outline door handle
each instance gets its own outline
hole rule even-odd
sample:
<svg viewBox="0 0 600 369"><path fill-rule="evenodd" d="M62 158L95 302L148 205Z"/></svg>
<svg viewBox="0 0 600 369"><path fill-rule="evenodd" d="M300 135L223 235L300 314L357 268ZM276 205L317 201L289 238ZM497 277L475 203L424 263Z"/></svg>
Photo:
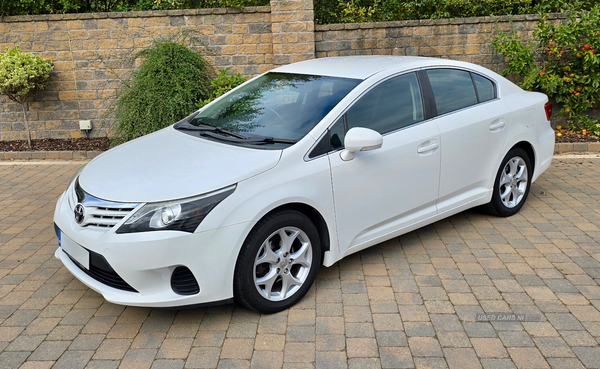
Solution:
<svg viewBox="0 0 600 369"><path fill-rule="evenodd" d="M505 123L504 119L500 119L495 121L489 126L489 129L492 131L497 131L501 130L505 127Z"/></svg>
<svg viewBox="0 0 600 369"><path fill-rule="evenodd" d="M420 146L417 151L419 153L426 153L432 151L433 151L439 147L438 143L434 141L434 142L431 143L425 146Z"/></svg>

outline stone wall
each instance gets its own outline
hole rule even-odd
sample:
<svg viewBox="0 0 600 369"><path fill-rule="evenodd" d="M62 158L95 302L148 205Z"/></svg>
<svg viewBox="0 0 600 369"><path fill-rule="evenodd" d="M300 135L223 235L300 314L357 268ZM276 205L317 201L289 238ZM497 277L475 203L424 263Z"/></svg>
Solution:
<svg viewBox="0 0 600 369"><path fill-rule="evenodd" d="M271 0L270 6L239 9L204 9L159 11L0 17L0 53L15 45L52 60L55 68L48 88L35 96L29 104L29 120L33 138L61 138L82 137L78 121L91 119L94 128L89 136L96 137L106 136L108 132L107 106L121 78L131 71L131 66L123 61L131 54L150 45L153 39L189 32L190 46L201 50L216 68L231 68L248 76L253 76L281 65L317 57L370 54L431 56L469 61L499 72L504 68L504 57L491 52L488 37L493 29L509 30L514 26L524 38L529 40L537 22L538 16L489 17L351 24L314 25L313 0ZM0 95L0 140L27 139L21 107ZM565 19L560 15L550 15L556 19Z"/></svg>
<svg viewBox="0 0 600 369"><path fill-rule="evenodd" d="M271 5L272 11L271 15L273 35L273 44L274 64L278 66L304 60L315 58L314 19L313 4L313 0L285 0L276 2L271 1Z"/></svg>
<svg viewBox="0 0 600 369"><path fill-rule="evenodd" d="M534 29L539 19L538 15L520 15L514 16L483 17L387 22L320 25L316 26L315 35L316 57L344 56L349 55L402 55L436 57L453 59L475 63L497 72L501 71L506 65L503 56L491 52L489 38L491 32L497 29L509 32L513 26L524 40L530 40ZM565 19L563 14L551 14L548 19Z"/></svg>
<svg viewBox="0 0 600 369"><path fill-rule="evenodd" d="M136 51L148 46L156 39L188 32L190 46L203 51L210 63L219 68L231 68L248 76L253 76L290 62L314 58L314 44L312 0L271 0L271 6L259 7L157 11L0 17L0 53L18 44L23 51L31 52L52 60L54 69L47 89L35 95L29 105L28 116L33 138L74 138L82 136L78 121L92 119L93 129L89 136L96 137L106 136L109 128L106 110L120 78L127 75L132 66L124 61ZM27 139L21 106L0 95L0 140Z"/></svg>

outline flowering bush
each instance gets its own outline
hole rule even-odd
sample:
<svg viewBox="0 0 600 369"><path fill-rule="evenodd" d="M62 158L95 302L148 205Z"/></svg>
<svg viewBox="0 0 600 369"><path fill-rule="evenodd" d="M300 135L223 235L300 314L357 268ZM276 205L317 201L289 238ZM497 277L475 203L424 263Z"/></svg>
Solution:
<svg viewBox="0 0 600 369"><path fill-rule="evenodd" d="M589 115L590 110L597 108L600 102L600 55L600 5L595 5L589 12L581 10L574 5L564 5L568 15L566 22L557 24L549 21L543 13L534 33L536 42L523 43L515 31L507 34L500 32L493 39L491 47L508 59L508 67L503 71L504 75L517 75L522 78L521 87L533 91L543 92L563 106L559 113L566 118L571 129L584 130L600 137L600 123Z"/></svg>

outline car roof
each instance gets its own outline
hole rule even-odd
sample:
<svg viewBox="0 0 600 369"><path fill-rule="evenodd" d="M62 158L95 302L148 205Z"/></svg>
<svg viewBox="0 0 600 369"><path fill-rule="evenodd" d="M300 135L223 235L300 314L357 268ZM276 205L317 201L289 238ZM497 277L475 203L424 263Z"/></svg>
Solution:
<svg viewBox="0 0 600 369"><path fill-rule="evenodd" d="M461 62L444 59L409 56L388 56L369 55L365 56L356 56L334 57L321 58L308 60L287 65L272 70L272 72L278 72L329 76L360 79L365 79L377 73L390 68L410 69L421 67L436 65L461 65Z"/></svg>

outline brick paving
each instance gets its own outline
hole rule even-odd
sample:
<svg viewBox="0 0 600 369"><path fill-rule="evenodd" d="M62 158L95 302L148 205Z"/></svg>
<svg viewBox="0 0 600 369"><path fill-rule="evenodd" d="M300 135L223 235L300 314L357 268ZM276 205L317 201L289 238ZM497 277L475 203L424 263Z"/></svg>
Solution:
<svg viewBox="0 0 600 369"><path fill-rule="evenodd" d="M110 304L72 277L53 256L57 243L51 223L56 199L82 163L42 164L0 163L0 368L415 368L600 368L600 158L557 158L550 169L534 185L528 202L519 214L505 220L470 210L351 256L329 268L321 268L316 284L298 306L275 315L259 315L236 305L177 311L127 307ZM476 313L510 312L542 318L536 322L476 322Z"/></svg>

